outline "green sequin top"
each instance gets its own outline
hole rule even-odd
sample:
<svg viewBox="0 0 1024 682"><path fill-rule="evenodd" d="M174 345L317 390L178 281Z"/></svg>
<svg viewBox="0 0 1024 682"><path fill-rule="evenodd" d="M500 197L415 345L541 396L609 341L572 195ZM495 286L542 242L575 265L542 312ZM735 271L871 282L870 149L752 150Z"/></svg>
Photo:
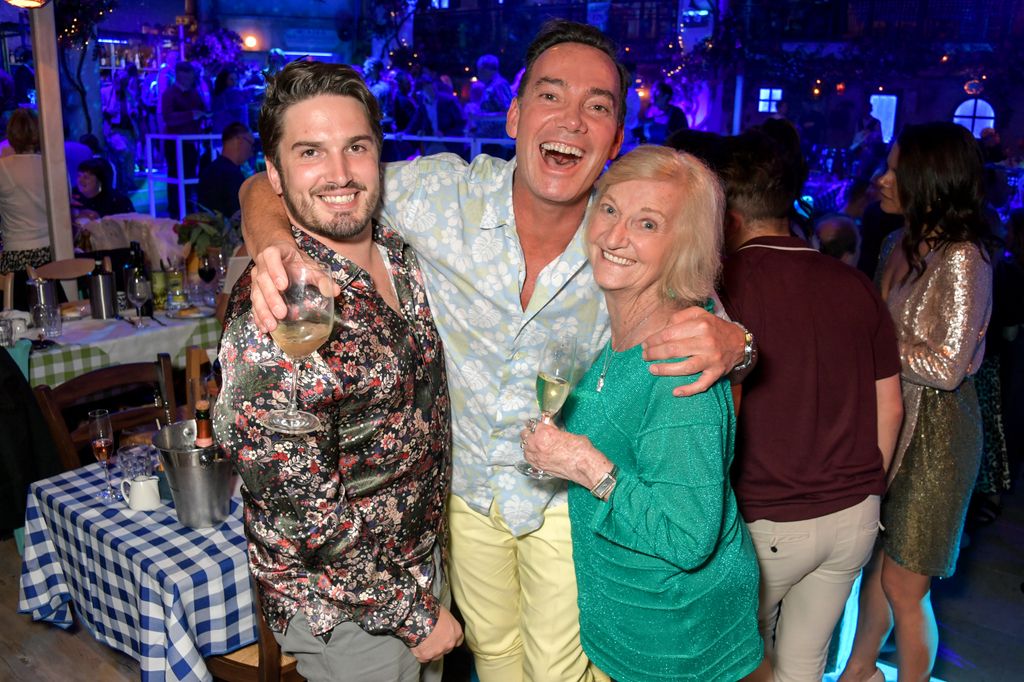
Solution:
<svg viewBox="0 0 1024 682"><path fill-rule="evenodd" d="M667 680L734 681L755 670L764 652L756 620L759 576L755 552L738 508L728 475L734 447L735 421L729 384L723 379L706 392L687 398L674 398L672 390L687 378L651 376L639 345L618 354L608 345L567 401L563 411L567 430L588 436L595 447L619 466L618 482L607 503L594 498L586 488L570 483L569 502L575 568L578 582L581 636L584 651L599 668L621 682ZM596 391L599 378L607 365L602 391Z"/></svg>

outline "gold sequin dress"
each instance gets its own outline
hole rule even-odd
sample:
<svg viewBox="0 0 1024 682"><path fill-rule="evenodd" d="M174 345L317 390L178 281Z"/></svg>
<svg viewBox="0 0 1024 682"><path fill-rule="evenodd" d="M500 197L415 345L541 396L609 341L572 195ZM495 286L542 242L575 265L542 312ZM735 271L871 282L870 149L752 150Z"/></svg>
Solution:
<svg viewBox="0 0 1024 682"><path fill-rule="evenodd" d="M920 277L894 283L886 301L895 322L901 353L904 420L889 477L891 483L881 505L882 545L887 554L904 568L923 575L948 577L954 572L968 503L978 472L982 450L982 425L973 379L984 356L984 337L992 306L992 266L975 244L959 243L932 250L925 258L926 269ZM883 250L883 258L889 258L903 236L902 230L890 236Z"/></svg>

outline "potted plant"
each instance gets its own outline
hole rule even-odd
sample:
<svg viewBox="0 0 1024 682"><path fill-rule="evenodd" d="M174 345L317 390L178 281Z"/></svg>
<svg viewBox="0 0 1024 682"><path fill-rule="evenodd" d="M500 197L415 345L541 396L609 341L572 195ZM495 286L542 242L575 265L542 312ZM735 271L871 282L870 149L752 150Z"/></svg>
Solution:
<svg viewBox="0 0 1024 682"><path fill-rule="evenodd" d="M174 230L178 236L178 245L188 245L189 258L201 258L206 256L208 251L211 247L220 248L226 241L226 230L224 217L218 212L211 213L203 212L187 214L180 224L175 225Z"/></svg>

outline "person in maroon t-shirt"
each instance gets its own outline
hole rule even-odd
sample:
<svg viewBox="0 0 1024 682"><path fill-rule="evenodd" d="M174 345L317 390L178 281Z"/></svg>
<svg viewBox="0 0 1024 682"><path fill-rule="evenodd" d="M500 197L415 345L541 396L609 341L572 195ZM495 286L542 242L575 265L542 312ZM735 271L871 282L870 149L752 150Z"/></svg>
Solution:
<svg viewBox="0 0 1024 682"><path fill-rule="evenodd" d="M739 505L752 536L761 569L759 627L778 680L822 679L831 635L854 582L871 555L877 533L880 496L885 490L885 471L892 456L901 422L900 363L894 326L885 305L869 280L854 268L822 254L789 233L789 215L803 179L802 161L760 130L754 130L727 141L725 160L719 169L727 192L726 252L721 298L729 316L743 321L759 341L759 363L744 382L733 477Z"/></svg>

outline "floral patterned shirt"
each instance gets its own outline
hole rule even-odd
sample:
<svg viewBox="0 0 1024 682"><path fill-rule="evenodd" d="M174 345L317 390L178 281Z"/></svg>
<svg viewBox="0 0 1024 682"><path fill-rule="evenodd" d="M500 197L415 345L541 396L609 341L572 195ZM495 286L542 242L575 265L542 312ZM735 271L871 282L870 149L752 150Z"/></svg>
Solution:
<svg viewBox="0 0 1024 682"><path fill-rule="evenodd" d="M327 343L300 363L299 407L320 417L322 428L304 436L284 436L260 424L268 410L287 407L292 364L272 340L257 330L250 313L250 271L245 273L232 292L220 354L225 385L214 409L216 436L242 478L250 565L259 587L265 614L272 630L283 632L292 616L301 608L315 635L326 633L342 621L353 621L369 633L393 635L414 647L433 630L440 605L431 590L436 573L434 549L446 543L445 503L449 492L451 443L450 410L441 343L431 315L418 263L410 248L390 229L375 225L374 240L386 255L401 313L394 312L379 295L368 273L301 231L292 228L300 248L331 270L339 283L354 272L356 279L336 298L336 322Z"/></svg>
<svg viewBox="0 0 1024 682"><path fill-rule="evenodd" d="M479 513L486 514L493 500L513 533L520 536L540 527L546 507L566 503L566 483L558 479L539 481L521 475L513 466L522 456L518 436L526 421L540 413L536 397L536 373L544 341L552 331L576 333L581 373L587 369L611 334L603 295L594 282L580 229L563 253L538 273L535 290L524 312L519 297L526 275L526 265L513 214L512 187L515 163L479 154L470 164L451 154L442 154L386 165L382 220L399 231L420 259L437 325L443 339L451 385L453 416L453 492Z"/></svg>

